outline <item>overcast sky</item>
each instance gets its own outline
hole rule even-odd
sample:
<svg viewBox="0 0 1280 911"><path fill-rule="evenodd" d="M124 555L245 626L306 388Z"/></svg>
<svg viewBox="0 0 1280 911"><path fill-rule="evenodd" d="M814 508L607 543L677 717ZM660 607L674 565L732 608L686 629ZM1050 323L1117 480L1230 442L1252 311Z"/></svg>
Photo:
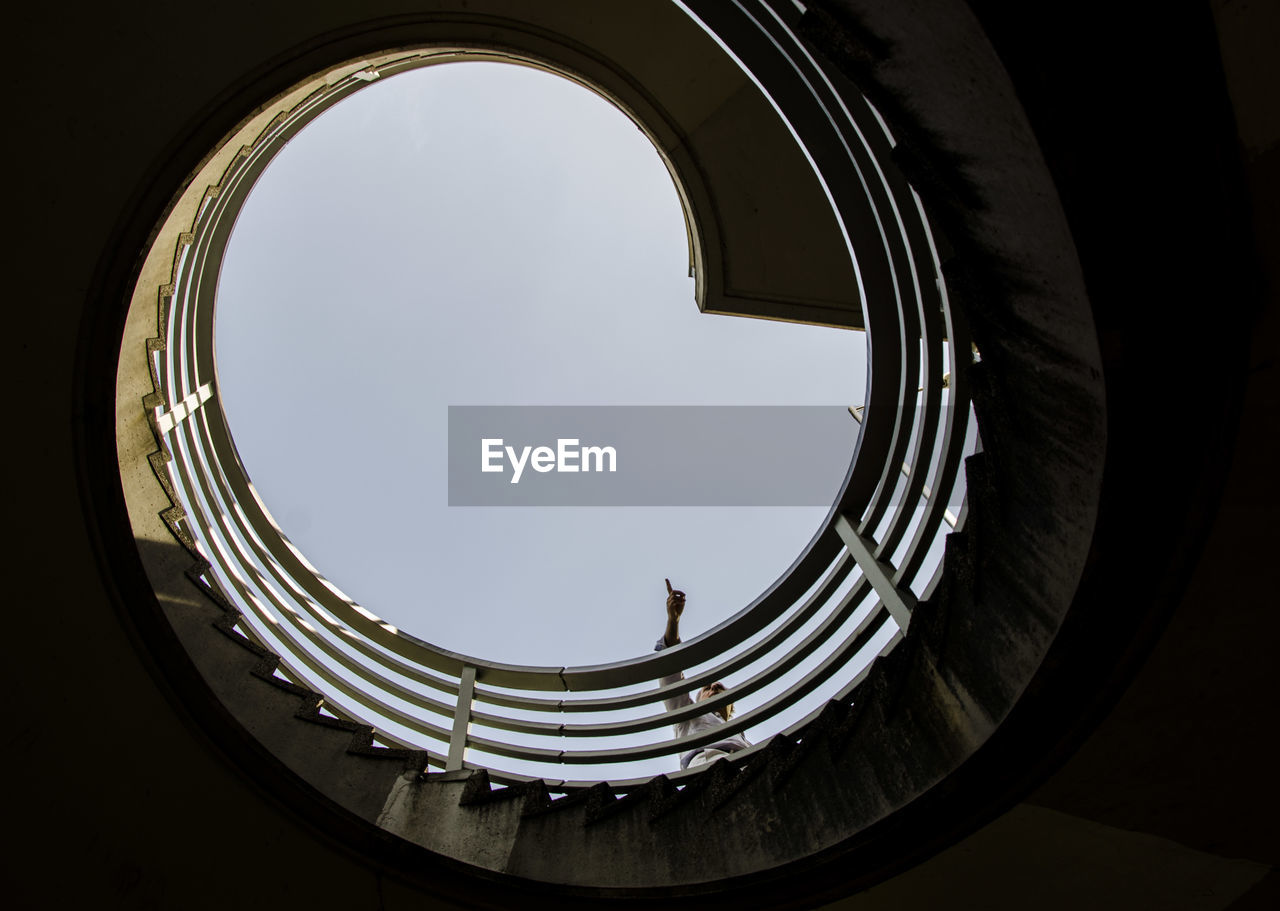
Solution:
<svg viewBox="0 0 1280 911"><path fill-rule="evenodd" d="M825 508L449 508L445 470L447 407L486 404L858 404L864 400L865 337L849 331L699 314L693 297L683 216L669 175L652 145L625 116L594 94L554 75L512 65L472 62L433 66L378 81L323 114L274 159L240 213L219 281L216 334L220 394L244 465L276 521L319 570L369 610L423 639L484 659L542 665L589 664L632 657L650 649L664 622L664 576L689 593L686 639L740 610L772 583L813 537Z"/></svg>

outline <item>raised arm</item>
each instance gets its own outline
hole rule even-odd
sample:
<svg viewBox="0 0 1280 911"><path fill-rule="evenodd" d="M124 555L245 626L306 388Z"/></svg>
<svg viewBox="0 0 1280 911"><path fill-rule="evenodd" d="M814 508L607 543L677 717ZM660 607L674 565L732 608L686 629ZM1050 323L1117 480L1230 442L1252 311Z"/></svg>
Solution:
<svg viewBox="0 0 1280 911"><path fill-rule="evenodd" d="M667 623L663 638L656 644L655 649L673 646L680 642L679 623L685 604L685 595L682 591L674 590L668 578L666 582L668 592L667 605ZM665 699L664 704L669 712L693 703L687 692L681 691ZM660 678L659 684L664 687L684 678L682 671ZM688 731L681 731L681 725L687 725L688 721L676 726L677 737Z"/></svg>
<svg viewBox="0 0 1280 911"><path fill-rule="evenodd" d="M668 593L666 605L667 615L667 622L664 637L664 644L669 647L680 643L679 626L680 620L685 604L685 594L681 591L673 589L668 578L666 582Z"/></svg>

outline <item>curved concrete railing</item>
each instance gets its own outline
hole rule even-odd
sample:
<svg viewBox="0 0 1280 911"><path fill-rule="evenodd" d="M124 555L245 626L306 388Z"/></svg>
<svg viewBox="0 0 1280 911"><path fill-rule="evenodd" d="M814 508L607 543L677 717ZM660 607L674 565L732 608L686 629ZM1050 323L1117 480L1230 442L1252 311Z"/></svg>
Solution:
<svg viewBox="0 0 1280 911"><path fill-rule="evenodd" d="M171 523L209 563L202 581L241 610L240 630L280 656L288 675L323 694L330 709L376 728L383 743L426 750L430 763L444 769L487 768L495 781L547 780L552 790L575 791L608 776L622 790L646 780L616 775L618 764L674 754L749 727L755 737L802 729L830 698L848 699L875 658L900 642L915 606L938 582L941 539L965 520L947 508L964 494L958 467L975 435L965 376L974 356L963 321L948 300L939 259L921 201L893 161L895 142L870 104L847 84L836 85L794 34L799 12L792 3L691 4L692 13L737 56L785 121L824 187L855 268L870 345L867 404L855 413L861 424L857 451L842 491L821 530L784 576L757 601L689 644L629 661L590 667L519 667L447 651L383 622L331 585L288 540L251 487L218 400L212 334L217 270L236 214L262 170L281 146L323 110L376 78L466 55L496 56L488 47L427 48L339 68L301 99L289 99L254 140L244 145L205 195L189 231L179 239L170 288L161 290L160 324L149 350L157 391L146 403L182 516ZM749 707L714 734L672 739L663 733L673 722L731 701ZM743 681L706 704L665 714L662 698L732 674ZM671 165L685 200L705 193L692 170ZM777 718L796 704L813 707L804 720L784 726ZM675 671L689 671L688 680L663 688L651 682ZM565 72L556 62L503 53L496 55ZM689 215L692 236L699 238L697 211Z"/></svg>

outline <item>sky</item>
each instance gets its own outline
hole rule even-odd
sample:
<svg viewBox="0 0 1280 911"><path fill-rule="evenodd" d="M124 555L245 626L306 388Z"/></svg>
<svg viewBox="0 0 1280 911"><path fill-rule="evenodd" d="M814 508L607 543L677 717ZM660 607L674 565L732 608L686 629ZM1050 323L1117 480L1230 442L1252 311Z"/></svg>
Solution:
<svg viewBox="0 0 1280 911"><path fill-rule="evenodd" d="M684 220L670 175L645 135L605 99L558 76L506 63L466 62L432 66L381 79L325 112L291 141L266 169L238 217L219 279L215 329L219 394L243 463L258 492L286 534L325 576L370 611L422 639L487 660L547 666L592 664L634 657L650 650L664 623L665 576L688 593L685 639L740 611L777 579L818 530L825 508L449 508L445 469L447 408L451 405L847 405L863 403L866 337L853 331L700 314L694 301Z"/></svg>

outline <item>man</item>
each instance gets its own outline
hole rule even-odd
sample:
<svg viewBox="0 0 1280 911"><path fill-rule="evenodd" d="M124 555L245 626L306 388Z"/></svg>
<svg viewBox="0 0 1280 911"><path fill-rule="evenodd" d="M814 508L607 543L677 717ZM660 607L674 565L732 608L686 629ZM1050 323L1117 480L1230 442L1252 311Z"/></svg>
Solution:
<svg viewBox="0 0 1280 911"><path fill-rule="evenodd" d="M747 748L750 744L742 734L733 734L707 745L690 750L681 756L681 768L688 768L711 762L733 752ZM685 604L685 593L672 588L670 581L666 580L668 593L666 630L655 646L656 651L680 643L679 624ZM734 712L733 703L677 723L674 728L676 736L681 737L703 732L725 724ZM694 703L686 691L663 700L667 710L672 711ZM715 682L699 691L696 702L709 698L727 689L723 683ZM660 679L660 684L664 686L684 679L683 671Z"/></svg>

